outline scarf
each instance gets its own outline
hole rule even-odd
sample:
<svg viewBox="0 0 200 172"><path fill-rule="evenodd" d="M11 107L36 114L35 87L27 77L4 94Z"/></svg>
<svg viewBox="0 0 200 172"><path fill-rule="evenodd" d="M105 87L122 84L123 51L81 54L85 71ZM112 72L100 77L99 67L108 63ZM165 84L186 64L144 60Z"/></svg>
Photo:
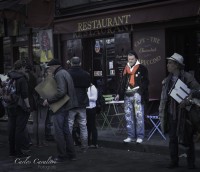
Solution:
<svg viewBox="0 0 200 172"><path fill-rule="evenodd" d="M136 72L139 67L140 62L139 64L138 60L135 65L131 68L129 65L130 64L127 64L123 72L123 75L128 74L130 75L129 84L130 86L134 87L135 83L135 76L134 76Z"/></svg>

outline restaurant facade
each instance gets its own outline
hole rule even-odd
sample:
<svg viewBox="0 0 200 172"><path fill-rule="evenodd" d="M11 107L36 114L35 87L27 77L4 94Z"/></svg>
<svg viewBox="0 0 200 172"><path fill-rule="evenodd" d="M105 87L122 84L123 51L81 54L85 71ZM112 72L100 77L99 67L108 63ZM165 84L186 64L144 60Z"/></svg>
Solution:
<svg viewBox="0 0 200 172"><path fill-rule="evenodd" d="M47 54L52 58L57 58L61 60L66 67L69 67L69 60L74 56L79 56L82 60L82 67L91 74L92 82L101 84L105 94L115 94L118 86L122 71L127 62L127 53L130 49L134 49L138 54L140 62L148 68L150 81L149 90L150 98L155 99L160 99L161 83L166 75L166 58L176 52L184 56L185 69L193 73L200 83L200 4L199 0L165 0L161 1L155 0L142 0L138 1L134 0L81 0L73 1L57 0L53 1L45 0L41 1L37 0L32 1L28 0L23 0L25 11L24 15L17 17L19 15L13 15L9 18L5 13L6 10L0 13L2 26L0 38L1 59L1 73L5 72L10 69L14 61L24 56L26 56L33 61L39 56L41 63L41 45L40 36L44 31L48 33L49 39L49 50ZM16 33L16 21L20 21L18 25Z"/></svg>
<svg viewBox="0 0 200 172"><path fill-rule="evenodd" d="M64 8L66 4L61 3L57 10L54 20L53 32L57 40L54 40L54 44L58 44L59 49L56 52L58 57L62 59L65 64L72 56L81 56L83 68L90 73L94 83L101 81L105 93L115 94L121 75L123 69L127 62L127 53L130 49L134 49L138 54L140 62L148 68L150 81L149 91L151 99L160 99L161 83L166 74L166 58L176 52L183 55L186 66L186 70L194 73L195 77L200 81L200 22L200 2L197 0L168 0L166 1L140 1L140 3L133 1L116 1L115 5L109 1L103 7L103 1L97 3L93 10L86 4L83 11L79 10L73 14L69 14L70 8Z"/></svg>

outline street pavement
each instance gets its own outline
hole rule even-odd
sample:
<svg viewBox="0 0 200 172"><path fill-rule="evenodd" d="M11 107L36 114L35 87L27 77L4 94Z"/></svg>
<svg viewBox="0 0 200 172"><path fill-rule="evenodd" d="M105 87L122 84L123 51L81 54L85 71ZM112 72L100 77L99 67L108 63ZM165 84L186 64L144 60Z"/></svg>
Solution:
<svg viewBox="0 0 200 172"><path fill-rule="evenodd" d="M109 130L99 130L99 142L106 147L120 149L124 150L128 150L140 152L144 152L151 153L168 155L169 153L169 147L168 149L169 140L168 135L165 135L166 139L166 140L161 136L159 132L155 132L155 133L148 141L147 137L148 138L149 131L147 129L146 131L146 136L143 143L139 145L134 143L135 142L132 143L124 144L123 141L127 136L127 135L126 131L120 132L118 130L114 130L113 129L114 133ZM196 157L199 158L200 158L200 140L196 141L196 137L194 138L195 142L195 147ZM179 146L179 150L180 156L186 152L186 148L180 145Z"/></svg>
<svg viewBox="0 0 200 172"><path fill-rule="evenodd" d="M139 152L127 150L115 149L111 148L101 147L97 149L90 149L85 153L80 153L77 147L77 154L78 160L73 162L71 161L67 161L63 163L58 164L54 164L51 160L53 155L56 155L56 147L54 142L49 142L49 147L38 148L32 147L30 155L27 159L23 158L19 159L15 158L9 158L7 154L8 145L4 143L0 147L1 154L0 157L0 172L22 172L45 171L54 171L77 172L129 172L133 171L136 172L138 171L143 172L150 171L159 172L161 171L166 172L170 170L166 168L169 159L167 155L150 153ZM182 172L187 171L186 158L182 157L180 160L180 167L175 170ZM198 168L192 171L199 171L199 168Z"/></svg>
<svg viewBox="0 0 200 172"><path fill-rule="evenodd" d="M32 145L30 155L27 159L23 158L20 159L8 157L8 148L7 135L1 133L0 140L0 172L25 172L46 171L77 172L134 172L141 171L139 172L154 171L154 172L161 171L165 172L170 171L174 171L181 172L188 171L187 167L186 158L184 152L184 148L180 154L180 167L174 170L170 170L165 167L169 164L168 147L168 142L161 138L159 134L156 134L148 141L145 139L143 144L139 145L134 143L126 144L122 142L126 135L125 133L117 133L114 135L109 131L103 130L99 130L99 149L90 149L85 153L81 153L79 147L76 147L78 161L67 161L63 163L58 164L54 164L52 160L56 153L56 145L54 141L49 141L47 147L38 148L33 146ZM198 168L192 171L199 171L200 167L200 159L198 155L196 164Z"/></svg>

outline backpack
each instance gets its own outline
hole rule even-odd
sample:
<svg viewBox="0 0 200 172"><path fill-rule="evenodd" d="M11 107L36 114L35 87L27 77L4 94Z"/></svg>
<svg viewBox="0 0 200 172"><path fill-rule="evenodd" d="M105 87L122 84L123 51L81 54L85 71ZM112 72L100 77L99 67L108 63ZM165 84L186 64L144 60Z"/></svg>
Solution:
<svg viewBox="0 0 200 172"><path fill-rule="evenodd" d="M2 102L2 103L4 107L8 107L6 108L12 107L16 107L18 105L18 101L19 97L20 96L16 95L16 93L15 80L11 79L7 81L3 84L3 87Z"/></svg>

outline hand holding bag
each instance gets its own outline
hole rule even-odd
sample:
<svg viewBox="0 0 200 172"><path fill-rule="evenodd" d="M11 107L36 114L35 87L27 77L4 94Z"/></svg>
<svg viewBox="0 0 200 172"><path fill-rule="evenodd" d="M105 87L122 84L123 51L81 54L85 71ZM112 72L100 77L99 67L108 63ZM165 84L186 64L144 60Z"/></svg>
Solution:
<svg viewBox="0 0 200 172"><path fill-rule="evenodd" d="M45 78L45 80L36 86L35 89L40 96L41 98L46 99L52 98L53 96L57 94L57 85L55 79L53 77L49 76L50 77ZM63 98L56 102L49 105L51 110L55 113L58 109L59 109L70 99L68 95L65 95Z"/></svg>

